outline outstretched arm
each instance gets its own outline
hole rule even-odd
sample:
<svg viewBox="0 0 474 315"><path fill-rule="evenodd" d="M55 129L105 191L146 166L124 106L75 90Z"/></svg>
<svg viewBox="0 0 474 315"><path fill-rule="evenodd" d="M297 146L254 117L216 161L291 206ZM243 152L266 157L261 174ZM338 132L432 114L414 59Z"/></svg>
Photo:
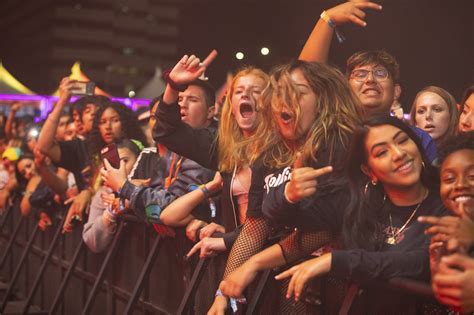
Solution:
<svg viewBox="0 0 474 315"><path fill-rule="evenodd" d="M13 123L15 114L20 108L21 104L18 102L14 102L11 106L9 114L7 120L5 124L5 135L7 139L11 139L13 135Z"/></svg>
<svg viewBox="0 0 474 315"><path fill-rule="evenodd" d="M190 222L194 218L191 213L193 209L197 207L202 202L212 194L220 190L222 186L222 180L220 174L217 172L213 180L206 184L202 188L196 189L176 199L163 210L160 215L160 219L163 224L174 227L184 226Z"/></svg>
<svg viewBox="0 0 474 315"><path fill-rule="evenodd" d="M38 139L37 147L42 153L51 158L52 161L56 163L60 161L61 155L60 146L54 141L56 132L58 126L61 113L65 105L69 100L71 95L71 91L74 81L69 79L70 78L66 77L61 80L59 88L60 92L60 96L58 101L49 115L44 124Z"/></svg>
<svg viewBox="0 0 474 315"><path fill-rule="evenodd" d="M328 18L336 26L348 23L352 23L364 27L368 24L364 20L366 16L365 9L370 9L381 10L383 7L373 2L358 0L354 0L336 6L325 11L326 15L319 19L304 46L300 54L299 59L305 61L326 63L328 59L329 50L334 31L334 28L327 22Z"/></svg>

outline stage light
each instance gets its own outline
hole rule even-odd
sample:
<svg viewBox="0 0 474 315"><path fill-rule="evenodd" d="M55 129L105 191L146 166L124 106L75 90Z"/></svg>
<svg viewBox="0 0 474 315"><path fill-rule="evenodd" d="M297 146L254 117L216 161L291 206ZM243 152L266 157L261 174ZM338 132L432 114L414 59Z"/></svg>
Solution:
<svg viewBox="0 0 474 315"><path fill-rule="evenodd" d="M262 47L261 50L261 54L265 56L269 54L270 52L269 48L265 47Z"/></svg>
<svg viewBox="0 0 474 315"><path fill-rule="evenodd" d="M236 59L240 60L244 59L244 54L241 52L237 52L235 56L236 58Z"/></svg>

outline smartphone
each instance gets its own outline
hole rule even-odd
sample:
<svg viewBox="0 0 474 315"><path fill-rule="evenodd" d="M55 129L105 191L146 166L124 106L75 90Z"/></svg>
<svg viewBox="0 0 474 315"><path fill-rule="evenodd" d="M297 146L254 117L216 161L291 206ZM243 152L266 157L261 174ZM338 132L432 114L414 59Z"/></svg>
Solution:
<svg viewBox="0 0 474 315"><path fill-rule="evenodd" d="M97 85L93 82L77 81L73 83L72 91L71 89L72 94L77 95L94 95L94 91L96 86Z"/></svg>
<svg viewBox="0 0 474 315"><path fill-rule="evenodd" d="M117 169L121 168L120 167L120 159L116 145L112 143L101 149L101 160L107 159L111 165L113 167Z"/></svg>

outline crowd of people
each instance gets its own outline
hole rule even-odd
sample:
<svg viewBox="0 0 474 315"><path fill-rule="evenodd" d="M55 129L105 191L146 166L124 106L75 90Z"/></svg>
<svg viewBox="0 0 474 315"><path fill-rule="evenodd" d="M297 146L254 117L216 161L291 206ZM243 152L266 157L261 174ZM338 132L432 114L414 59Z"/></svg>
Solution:
<svg viewBox="0 0 474 315"><path fill-rule="evenodd" d="M275 269L278 274L264 293L264 310L274 313L315 313L314 295L325 304L325 313L336 314L343 308L355 314L433 314L474 311L474 85L468 88L459 102L442 87L428 86L416 93L409 116L399 115L401 90L399 65L394 56L383 50L356 52L347 59L345 74L327 63L332 38L339 25L350 23L365 26L365 11L383 9L374 2L346 2L323 12L297 60L275 67L269 74L252 66L236 72L228 86L224 103L216 110L216 92L202 76L218 54L214 50L203 61L194 55L184 55L164 77L167 83L164 93L150 102L149 110L140 117L125 105L102 96L85 96L70 104L74 81L66 77L59 84L60 98L41 126L14 118L20 104L13 104L1 130L0 146L3 162L0 171L0 208L4 209L15 195L21 196L20 211L23 216L36 216L41 231L49 228L58 212L65 210L64 233L82 227L84 243L96 254L108 248L124 214L134 215L161 234L173 235L173 228L184 228L189 241L195 243L188 255L198 254L210 259L207 287L196 294L195 313L221 314L245 308L260 271ZM439 303L422 299L411 293L395 293L374 284L394 278L405 278L430 284ZM118 165L103 157L104 147L118 151Z"/></svg>

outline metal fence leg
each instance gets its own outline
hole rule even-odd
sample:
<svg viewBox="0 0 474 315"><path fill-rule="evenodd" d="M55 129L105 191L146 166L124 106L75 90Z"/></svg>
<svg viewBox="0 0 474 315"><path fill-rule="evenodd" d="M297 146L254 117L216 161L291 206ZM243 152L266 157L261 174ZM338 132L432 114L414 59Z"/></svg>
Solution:
<svg viewBox="0 0 474 315"><path fill-rule="evenodd" d="M1 306L0 307L0 314L3 312L8 302L8 300L14 288L14 286L19 275L22 267L28 255L28 253L31 247L39 229L38 225L35 225L35 227L32 232L28 241L24 249L21 257L9 283L4 299Z"/></svg>
<svg viewBox="0 0 474 315"><path fill-rule="evenodd" d="M4 267L3 266L11 250L14 243L16 237L20 229L22 224L25 219L23 216L21 216L16 226L15 227L10 239L7 245L7 247L0 261L0 269Z"/></svg>
<svg viewBox="0 0 474 315"><path fill-rule="evenodd" d="M125 225L124 221L120 221L117 232L112 242L99 272L93 285L92 289L89 294L83 310L82 314L89 314L93 305L94 300L98 289L103 280L106 271L110 261L114 254L119 240L123 231Z"/></svg>
<svg viewBox="0 0 474 315"><path fill-rule="evenodd" d="M61 235L62 229L67 216L63 216L56 230L52 241L45 256L39 269L36 277L31 288L22 311L22 314L26 314L28 311L33 298L39 285L50 258L54 250Z"/></svg>
<svg viewBox="0 0 474 315"><path fill-rule="evenodd" d="M13 205L9 205L5 210L3 216L2 222L0 224L0 230L3 230L3 228L6 223L8 218L13 212Z"/></svg>
<svg viewBox="0 0 474 315"><path fill-rule="evenodd" d="M177 314L182 315L190 313L190 304L194 296L202 278L207 268L209 262L209 258L201 258L198 263L194 271L189 285L185 292L185 293L181 301L178 309Z"/></svg>
<svg viewBox="0 0 474 315"><path fill-rule="evenodd" d="M264 289L273 270L269 269L264 271L263 270L261 278L258 283L254 294L247 308L246 313L247 314L253 314L257 313L259 305L261 301L260 300Z"/></svg>
<svg viewBox="0 0 474 315"><path fill-rule="evenodd" d="M49 311L49 314L53 314L57 310L56 309L60 304L62 297L67 286L69 281L69 279L75 268L77 264L80 255L85 247L85 243L83 243L82 238L77 246L71 262L64 276L58 289L55 297Z"/></svg>
<svg viewBox="0 0 474 315"><path fill-rule="evenodd" d="M130 298L124 311L125 314L131 314L133 310L134 305L136 302L140 294L143 287L143 282L145 278L148 278L151 268L158 255L160 246L163 241L162 237L158 235L153 243L152 248L142 269L138 279L136 283Z"/></svg>

